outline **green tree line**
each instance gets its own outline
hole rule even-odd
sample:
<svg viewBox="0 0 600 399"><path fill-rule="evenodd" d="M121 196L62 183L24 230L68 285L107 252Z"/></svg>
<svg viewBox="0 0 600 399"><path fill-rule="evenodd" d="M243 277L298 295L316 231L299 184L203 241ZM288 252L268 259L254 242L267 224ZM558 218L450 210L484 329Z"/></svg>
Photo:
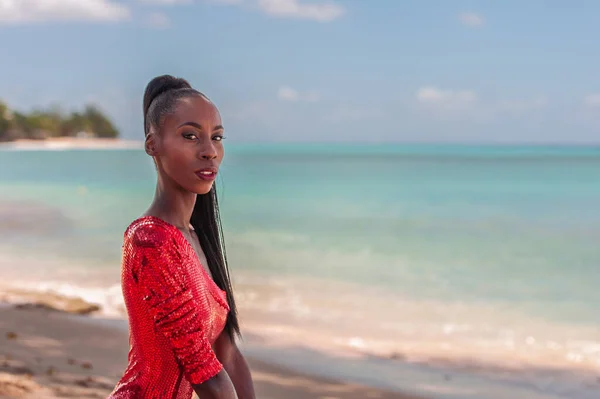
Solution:
<svg viewBox="0 0 600 399"><path fill-rule="evenodd" d="M0 101L0 141L10 141L20 139L41 139L57 137L73 137L83 135L102 138L115 138L119 136L119 132L109 118L94 105L86 105L83 110L69 113L63 112L60 108L55 106L47 109L36 109L29 113L18 112L10 109L6 103Z"/></svg>

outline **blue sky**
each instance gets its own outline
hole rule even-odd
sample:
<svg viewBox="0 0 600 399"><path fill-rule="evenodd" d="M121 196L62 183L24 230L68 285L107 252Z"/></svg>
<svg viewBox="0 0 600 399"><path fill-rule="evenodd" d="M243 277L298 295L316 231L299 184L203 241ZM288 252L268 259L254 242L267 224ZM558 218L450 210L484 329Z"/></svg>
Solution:
<svg viewBox="0 0 600 399"><path fill-rule="evenodd" d="M449 1L436 0L15 0L0 1L0 97L21 111L56 103L70 109L91 101L97 103L114 119L125 138L142 138L141 99L145 85L153 76L166 73L184 77L219 105L230 141L324 141L528 143L600 143L600 2L589 0L566 1L558 0Z"/></svg>

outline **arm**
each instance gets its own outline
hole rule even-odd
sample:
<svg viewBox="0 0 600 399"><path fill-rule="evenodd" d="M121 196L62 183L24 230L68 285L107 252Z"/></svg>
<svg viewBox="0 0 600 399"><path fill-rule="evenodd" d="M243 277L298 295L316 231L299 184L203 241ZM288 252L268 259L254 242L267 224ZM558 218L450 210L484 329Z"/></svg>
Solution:
<svg viewBox="0 0 600 399"><path fill-rule="evenodd" d="M252 378L249 367L244 357L234 341L229 336L224 330L216 341L214 346L217 357L223 365L231 380L240 399L256 399Z"/></svg>
<svg viewBox="0 0 600 399"><path fill-rule="evenodd" d="M200 384L192 384L195 393L202 399L238 399L234 386L226 370L222 369L218 374L206 381Z"/></svg>
<svg viewBox="0 0 600 399"><path fill-rule="evenodd" d="M165 336L180 368L186 378L202 398L213 399L238 399L231 380L216 356L205 333L208 304L205 299L196 296L189 285L190 277L185 266L186 259L182 256L176 243L172 238L170 232L160 225L149 225L137 229L126 249L135 261L130 271L139 297L146 303L148 311L157 331Z"/></svg>

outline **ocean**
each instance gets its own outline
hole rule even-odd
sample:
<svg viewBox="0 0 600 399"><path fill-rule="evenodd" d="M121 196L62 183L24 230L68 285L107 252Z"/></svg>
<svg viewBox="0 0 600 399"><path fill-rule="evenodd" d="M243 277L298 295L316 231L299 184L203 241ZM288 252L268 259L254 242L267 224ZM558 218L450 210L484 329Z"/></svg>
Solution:
<svg viewBox="0 0 600 399"><path fill-rule="evenodd" d="M217 183L228 256L244 328L250 334L283 347L306 347L316 353L355 356L398 364L370 380L396 389L415 382L398 375L406 364L471 372L503 386L510 385L531 393L500 397L588 399L600 397L600 163L600 147L360 144L226 144L226 154ZM125 316L119 284L121 245L125 227L146 210L154 195L155 173L152 161L141 149L15 150L8 147L0 150L0 275L4 285L31 290L51 290L101 304L104 317L121 318ZM437 392L440 398L493 398L497 397L454 392ZM413 388L424 392L424 384Z"/></svg>

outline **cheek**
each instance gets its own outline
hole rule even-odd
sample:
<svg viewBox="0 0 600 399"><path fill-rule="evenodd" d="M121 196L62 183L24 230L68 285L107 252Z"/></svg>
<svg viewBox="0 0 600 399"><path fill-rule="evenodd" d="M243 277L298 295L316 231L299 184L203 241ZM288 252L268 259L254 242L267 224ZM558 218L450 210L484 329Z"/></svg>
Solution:
<svg viewBox="0 0 600 399"><path fill-rule="evenodd" d="M190 167L190 157L193 157L193 154L180 147L172 147L163 153L165 154L161 158L164 170L169 176L175 180L180 180L182 176L188 175Z"/></svg>

